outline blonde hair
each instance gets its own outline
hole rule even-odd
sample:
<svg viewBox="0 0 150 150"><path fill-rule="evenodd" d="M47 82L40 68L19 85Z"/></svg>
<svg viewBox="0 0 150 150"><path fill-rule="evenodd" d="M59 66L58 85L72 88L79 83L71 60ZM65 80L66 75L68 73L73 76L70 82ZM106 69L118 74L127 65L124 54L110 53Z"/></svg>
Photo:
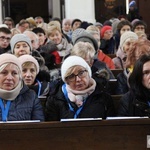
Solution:
<svg viewBox="0 0 150 150"><path fill-rule="evenodd" d="M22 64L22 69L24 69L24 67L28 67L32 65L33 64L36 70L36 75L37 73L37 69L36 65L32 62L26 62Z"/></svg>
<svg viewBox="0 0 150 150"><path fill-rule="evenodd" d="M99 28L93 25L91 25L87 27L86 31L92 35L97 34L100 36L100 33Z"/></svg>
<svg viewBox="0 0 150 150"><path fill-rule="evenodd" d="M59 31L62 35L61 29L57 26L51 25L53 26L49 26L48 29L47 35L48 37L52 34L54 33L52 32Z"/></svg>
<svg viewBox="0 0 150 150"><path fill-rule="evenodd" d="M0 74L8 65L12 64L16 65L17 68L19 73L19 78L22 79L22 77L21 72L19 68L16 64L9 62L8 63L4 63L4 64L0 66Z"/></svg>
<svg viewBox="0 0 150 150"><path fill-rule="evenodd" d="M141 56L145 54L146 55L150 55L150 42L149 40L139 39L138 40L134 42L131 48L127 51L127 55L126 66L127 68L130 67L135 64L135 63Z"/></svg>
<svg viewBox="0 0 150 150"><path fill-rule="evenodd" d="M16 34L20 34L21 33L20 30L17 29L17 28L13 28L11 29L12 37Z"/></svg>
<svg viewBox="0 0 150 150"><path fill-rule="evenodd" d="M71 55L74 55L82 57L84 59L86 59L88 57L90 60L90 65L92 63L95 55L95 50L93 46L91 46L93 45L87 42L79 42L77 43L73 46L72 52L71 50Z"/></svg>

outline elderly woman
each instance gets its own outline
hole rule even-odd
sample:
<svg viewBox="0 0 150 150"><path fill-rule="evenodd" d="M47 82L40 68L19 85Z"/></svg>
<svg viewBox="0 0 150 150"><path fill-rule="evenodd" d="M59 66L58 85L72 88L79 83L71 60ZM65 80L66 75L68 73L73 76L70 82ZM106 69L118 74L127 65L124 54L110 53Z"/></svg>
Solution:
<svg viewBox="0 0 150 150"><path fill-rule="evenodd" d="M22 77L25 84L29 86L29 88L33 89L37 94L39 96L47 96L49 92L49 85L50 77L48 73L44 71L40 71L39 73L39 65L37 61L33 56L29 55L23 55L19 57L20 62L22 66Z"/></svg>
<svg viewBox="0 0 150 150"><path fill-rule="evenodd" d="M65 59L62 65L61 70L62 80L64 81L64 85L63 83L59 85L54 94L49 97L46 104L46 119L50 121L59 121L60 119L73 118L105 118L108 116L113 116L114 114L114 106L110 95L109 95L104 92L99 92L99 90L97 86L97 84L93 78L91 78L91 70L89 66L84 59L78 56L69 56L69 57Z"/></svg>
<svg viewBox="0 0 150 150"><path fill-rule="evenodd" d="M0 56L0 109L1 107L0 116L0 120L3 121L11 121L30 120L39 120L44 121L44 116L41 104L35 93L29 89L26 85L23 84L21 76L21 69L22 71L21 65L17 57L11 54L3 54L1 55Z"/></svg>
<svg viewBox="0 0 150 150"><path fill-rule="evenodd" d="M150 55L142 55L137 61L129 78L129 82L130 88L129 92L127 93L122 97L118 113L119 116L141 116L139 117L145 116L149 116L150 118L150 83L149 85L150 79Z"/></svg>

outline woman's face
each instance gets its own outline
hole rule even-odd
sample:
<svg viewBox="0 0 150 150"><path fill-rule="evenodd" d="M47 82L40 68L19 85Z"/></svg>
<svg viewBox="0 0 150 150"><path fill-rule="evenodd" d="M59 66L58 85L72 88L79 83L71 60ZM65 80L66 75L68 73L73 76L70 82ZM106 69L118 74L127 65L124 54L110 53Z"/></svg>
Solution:
<svg viewBox="0 0 150 150"><path fill-rule="evenodd" d="M80 21L76 21L73 25L72 29L73 31L80 27L81 23Z"/></svg>
<svg viewBox="0 0 150 150"><path fill-rule="evenodd" d="M29 45L25 42L19 42L15 45L14 50L14 55L18 57L22 56L20 55L30 54L30 49Z"/></svg>
<svg viewBox="0 0 150 150"><path fill-rule="evenodd" d="M39 44L40 46L44 45L46 38L46 36L42 33L37 33L37 35L39 38Z"/></svg>
<svg viewBox="0 0 150 150"><path fill-rule="evenodd" d="M120 33L121 36L124 32L128 31L131 31L131 27L129 25L125 25L121 28Z"/></svg>
<svg viewBox="0 0 150 150"><path fill-rule="evenodd" d="M51 36L50 34L49 38L51 40L56 44L60 44L62 39L62 35L57 29L55 32L54 30L52 34L51 32Z"/></svg>
<svg viewBox="0 0 150 150"><path fill-rule="evenodd" d="M135 40L130 38L128 39L127 39L123 45L123 50L125 53L131 48L132 48L133 43Z"/></svg>
<svg viewBox="0 0 150 150"><path fill-rule="evenodd" d="M18 84L20 79L20 75L19 75L20 73L18 67L14 64L8 64L0 73L0 89L6 90L10 91L8 90L13 90Z"/></svg>
<svg viewBox="0 0 150 150"><path fill-rule="evenodd" d="M64 23L63 26L63 30L67 32L69 32L71 29L71 23L68 21Z"/></svg>
<svg viewBox="0 0 150 150"><path fill-rule="evenodd" d="M147 87L145 88L150 89L150 61L146 62L143 66L143 79L142 83L144 87Z"/></svg>
<svg viewBox="0 0 150 150"><path fill-rule="evenodd" d="M34 64L34 63L29 64L31 65L22 66L22 76L23 80L26 85L32 85L34 82L37 74L36 67Z"/></svg>
<svg viewBox="0 0 150 150"><path fill-rule="evenodd" d="M105 31L103 39L108 40L110 40L112 38L113 34L112 30L109 30Z"/></svg>
<svg viewBox="0 0 150 150"><path fill-rule="evenodd" d="M89 75L87 70L81 66L75 66L74 70L73 71L66 79L67 83L70 87L72 90L82 91L83 90L87 89L89 85L90 79ZM72 78L74 78L73 82L72 79Z"/></svg>

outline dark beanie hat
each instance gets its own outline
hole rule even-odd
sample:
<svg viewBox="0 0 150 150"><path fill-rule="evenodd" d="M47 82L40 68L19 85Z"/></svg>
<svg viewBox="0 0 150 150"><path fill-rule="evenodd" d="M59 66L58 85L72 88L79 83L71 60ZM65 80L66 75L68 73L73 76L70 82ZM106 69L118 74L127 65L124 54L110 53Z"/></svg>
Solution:
<svg viewBox="0 0 150 150"><path fill-rule="evenodd" d="M93 36L86 32L84 32L80 34L74 41L73 45L74 45L79 42L82 41L83 42L87 42L91 43L94 47L95 51L99 50L98 49L98 44L96 40L95 40Z"/></svg>
<svg viewBox="0 0 150 150"><path fill-rule="evenodd" d="M71 26L73 27L74 23L77 22L81 22L81 23L83 22L79 19L74 19L72 22Z"/></svg>

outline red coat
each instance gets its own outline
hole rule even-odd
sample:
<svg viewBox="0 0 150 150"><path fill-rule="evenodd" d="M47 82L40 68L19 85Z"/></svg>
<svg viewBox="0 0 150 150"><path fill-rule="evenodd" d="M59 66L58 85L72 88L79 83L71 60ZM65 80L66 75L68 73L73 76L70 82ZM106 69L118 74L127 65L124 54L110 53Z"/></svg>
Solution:
<svg viewBox="0 0 150 150"><path fill-rule="evenodd" d="M110 69L115 69L115 66L111 58L105 54L100 50L98 52L98 57L97 55L98 59L99 60L106 63L106 64L109 68Z"/></svg>

